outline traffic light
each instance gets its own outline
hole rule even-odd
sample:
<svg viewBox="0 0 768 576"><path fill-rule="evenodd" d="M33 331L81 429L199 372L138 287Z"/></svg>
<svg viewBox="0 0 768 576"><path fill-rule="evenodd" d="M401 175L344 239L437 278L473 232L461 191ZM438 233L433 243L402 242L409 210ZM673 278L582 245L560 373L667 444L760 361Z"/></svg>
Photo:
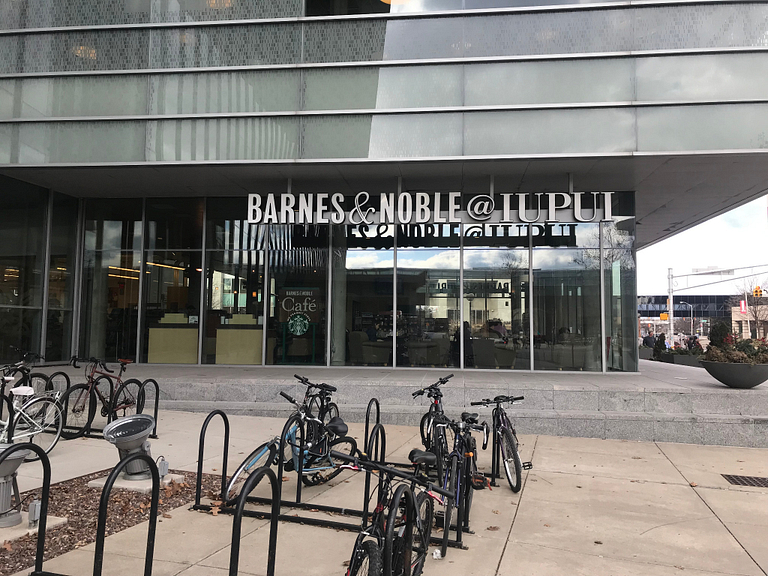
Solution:
<svg viewBox="0 0 768 576"><path fill-rule="evenodd" d="M757 298L759 298L763 295L761 287L758 286L753 289L753 296Z"/></svg>

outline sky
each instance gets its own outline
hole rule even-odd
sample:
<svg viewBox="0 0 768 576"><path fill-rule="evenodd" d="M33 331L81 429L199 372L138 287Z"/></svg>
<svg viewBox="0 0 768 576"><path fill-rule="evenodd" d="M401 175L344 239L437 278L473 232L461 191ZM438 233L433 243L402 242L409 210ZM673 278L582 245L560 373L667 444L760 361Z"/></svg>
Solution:
<svg viewBox="0 0 768 576"><path fill-rule="evenodd" d="M768 197L763 197L637 252L637 271L638 295L666 295L668 290L668 268L672 268L675 276L690 274L695 269L714 267L721 269L751 266L768 265L768 251L765 250L765 240L768 236ZM735 271L732 276L699 276L691 278L680 278L676 280L675 295L736 295L745 284L768 288L768 266ZM694 289L684 288L719 280L729 281ZM732 278L750 275L750 278L736 280Z"/></svg>

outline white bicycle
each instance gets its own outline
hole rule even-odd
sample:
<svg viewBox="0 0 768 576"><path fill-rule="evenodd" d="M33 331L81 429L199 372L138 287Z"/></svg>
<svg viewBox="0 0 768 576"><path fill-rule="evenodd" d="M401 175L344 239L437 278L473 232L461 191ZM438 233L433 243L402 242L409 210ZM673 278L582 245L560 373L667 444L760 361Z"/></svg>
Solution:
<svg viewBox="0 0 768 576"><path fill-rule="evenodd" d="M0 442L7 443L31 442L39 446L47 453L53 449L61 436L63 425L63 416L61 408L55 398L50 396L35 396L33 387L28 386L15 386L10 392L13 409L13 431L12 438L8 439L9 419L6 403L0 400ZM5 396L5 389L8 384L13 381L13 377L3 377L0 389L0 396ZM24 461L33 461L38 459L37 454L33 453Z"/></svg>

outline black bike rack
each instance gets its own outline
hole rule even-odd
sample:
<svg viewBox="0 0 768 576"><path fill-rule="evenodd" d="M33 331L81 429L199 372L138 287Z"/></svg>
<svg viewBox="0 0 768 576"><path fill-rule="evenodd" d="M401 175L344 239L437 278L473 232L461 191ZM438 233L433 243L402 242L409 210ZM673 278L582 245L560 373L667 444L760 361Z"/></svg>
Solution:
<svg viewBox="0 0 768 576"><path fill-rule="evenodd" d="M30 574L30 576L63 576L56 574L42 571L45 543L45 538L51 478L51 470L50 461L44 450L38 446L32 443L15 444L0 453L0 465L12 454L22 450L29 450L36 453L43 467L43 480L41 500L40 518L38 525L38 536L34 570Z"/></svg>
<svg viewBox="0 0 768 576"><path fill-rule="evenodd" d="M104 548L106 533L107 508L110 494L114 484L123 468L133 460L142 460L149 465L152 481L152 490L145 562L144 576L152 576L153 558L158 510L160 481L158 469L153 459L145 453L134 453L121 460L112 471L106 481L101 495L95 549L93 576L101 576L104 557Z"/></svg>
<svg viewBox="0 0 768 576"><path fill-rule="evenodd" d="M155 390L154 415L155 424L152 432L148 438L156 439L158 438L157 433L157 427L159 407L160 392L158 383L155 379L151 378L144 381L141 386L139 390L139 394L144 391L144 388L148 385L152 385Z"/></svg>
<svg viewBox="0 0 768 576"><path fill-rule="evenodd" d="M204 422L200 433L196 482L195 503L192 508L196 510L201 509L201 499L202 481L205 440L208 427L214 417L219 416L222 418L224 426L224 437L223 452L222 475L220 497L222 501L226 501L227 471L228 452L230 431L230 426L228 418L224 412L218 409L209 413ZM211 506L207 506L204 510L210 510Z"/></svg>
<svg viewBox="0 0 768 576"><path fill-rule="evenodd" d="M386 433L382 424L378 423L372 428L371 436L367 438L366 447L366 453L371 460L378 460L381 465L386 465ZM371 481L371 470L366 469L365 474L365 480L363 498L362 531L368 526L369 513L370 489ZM381 499L382 484L383 480L380 474L377 487L377 502Z"/></svg>
<svg viewBox="0 0 768 576"><path fill-rule="evenodd" d="M301 476L303 465L303 459L298 457L299 465L297 480L297 488L295 500L279 500L279 505L276 509L272 499L247 495L243 502L264 505L270 505L279 512L281 508L305 509L347 516L362 517L364 513L359 510L311 503L301 502L301 493L302 487ZM360 531L360 523L353 524L303 516L279 514L278 520L349 531ZM200 503L202 475L202 455L204 439L208 423L214 414L219 414L226 420L225 414L219 410L214 410L206 420L201 431L198 464L198 471L196 489L196 499L192 509L202 511L211 511L213 506ZM296 423L301 435L301 440L299 444L299 453L303 455L305 442L304 424L297 415L293 415L285 424L281 434L278 454L282 456L285 446L286 435L292 425ZM228 506L226 502L226 487L227 481L225 469L222 469L222 478L221 505L217 507L220 513L234 514L243 499L239 497L237 506ZM273 512L268 512L257 510L244 509L241 515L262 519L271 519ZM282 483L284 468L283 459L279 456L277 476ZM224 457L225 463L228 446L228 433L225 434ZM282 495L282 485L279 493Z"/></svg>
<svg viewBox="0 0 768 576"><path fill-rule="evenodd" d="M270 531L267 564L267 576L274 576L276 556L278 525L282 487L282 483L271 469L267 467L262 467L248 477L242 490L242 494L246 498L240 498L234 512L230 555L229 576L238 576L241 527L247 497L262 479L266 475L270 483L272 492L271 502L272 506L270 522Z"/></svg>
<svg viewBox="0 0 768 576"><path fill-rule="evenodd" d="M381 424L380 411L380 404L377 398L374 397L369 401L366 412L366 416L364 434L364 441L363 446L368 448L371 416L372 409L375 408L376 410L376 419L375 424Z"/></svg>
<svg viewBox="0 0 768 576"><path fill-rule="evenodd" d="M7 404L8 410L7 440L7 444L13 444L13 437L15 422L15 411L12 403L9 397L5 395L0 396L0 397L5 404ZM4 403L0 402L0 419L3 415L2 408Z"/></svg>

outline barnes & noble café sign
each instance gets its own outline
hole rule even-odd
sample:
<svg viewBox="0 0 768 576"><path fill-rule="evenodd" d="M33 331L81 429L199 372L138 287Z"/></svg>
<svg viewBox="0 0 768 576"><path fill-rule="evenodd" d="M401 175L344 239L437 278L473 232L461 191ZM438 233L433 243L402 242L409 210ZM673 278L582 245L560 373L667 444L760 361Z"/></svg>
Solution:
<svg viewBox="0 0 768 576"><path fill-rule="evenodd" d="M355 226L377 224L445 224L478 222L509 223L605 222L612 221L612 192L560 192L483 194L470 197L462 209L462 194L458 192L439 193L409 192L380 194L377 208L373 206L368 192L362 191L347 202L341 193L292 194L288 193L267 195L249 194L248 199L248 224L347 224Z"/></svg>

